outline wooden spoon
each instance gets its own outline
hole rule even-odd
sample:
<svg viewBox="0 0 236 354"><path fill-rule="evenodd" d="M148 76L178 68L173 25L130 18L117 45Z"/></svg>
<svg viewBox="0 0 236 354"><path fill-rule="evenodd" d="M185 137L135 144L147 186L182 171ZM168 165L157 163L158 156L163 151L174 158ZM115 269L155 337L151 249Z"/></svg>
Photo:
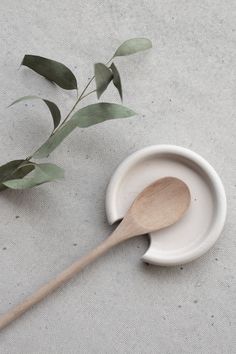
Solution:
<svg viewBox="0 0 236 354"><path fill-rule="evenodd" d="M102 255L112 247L122 242L135 236L141 235L167 227L177 222L183 215L187 209L190 203L190 193L186 184L182 181L176 178L171 177L167 177L156 181L147 187L140 193L131 206L123 220L111 235L91 252L75 262L52 280L41 287L34 293L27 298L21 303L16 306L0 317L0 330L9 324L25 312L35 304L39 302L70 279L98 257Z"/></svg>

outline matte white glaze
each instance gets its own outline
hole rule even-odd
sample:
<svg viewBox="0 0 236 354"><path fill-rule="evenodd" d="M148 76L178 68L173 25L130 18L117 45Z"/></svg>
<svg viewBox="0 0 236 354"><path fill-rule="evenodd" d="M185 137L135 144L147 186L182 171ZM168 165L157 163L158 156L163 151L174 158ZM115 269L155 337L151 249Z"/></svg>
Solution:
<svg viewBox="0 0 236 354"><path fill-rule="evenodd" d="M173 265L182 264L191 261L204 253L212 246L219 236L224 225L226 214L226 199L223 185L219 177L211 165L205 160L197 154L187 149L170 145L158 145L145 148L133 154L123 161L114 174L107 189L106 203L106 207L108 222L112 224L123 217L131 204L139 192L143 190L146 186L157 179L166 176L171 176L180 178L189 186L191 194L191 205L185 216L176 224L168 228L155 232L150 235L150 246L142 258L146 262L162 265Z"/></svg>

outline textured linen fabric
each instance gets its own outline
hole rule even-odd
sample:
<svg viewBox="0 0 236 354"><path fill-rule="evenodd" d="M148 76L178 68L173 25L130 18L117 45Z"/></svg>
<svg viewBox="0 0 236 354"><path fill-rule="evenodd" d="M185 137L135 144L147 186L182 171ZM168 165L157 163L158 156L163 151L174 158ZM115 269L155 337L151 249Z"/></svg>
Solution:
<svg viewBox="0 0 236 354"><path fill-rule="evenodd" d="M222 178L228 198L228 217L224 231L216 244L206 255L187 265L170 268L148 266L139 260L148 245L147 237L134 239L116 248L85 270L65 287L48 298L6 329L0 333L0 354L7 354L185 354L232 354L236 352L235 291L236 246L235 241L236 205L236 143L235 139L236 89L236 5L235 1L133 0L122 1L76 0L0 0L0 111L0 164L13 159L25 157L45 140L53 124L46 106L36 101L22 103L7 110L6 106L19 97L25 95L38 95L56 102L64 115L75 101L75 93L61 90L26 68L17 69L25 53L36 54L63 62L72 69L78 78L79 89L82 89L93 72L93 63L107 61L121 42L131 37L146 36L153 41L153 50L124 58L117 58L116 64L120 71L124 90L124 104L138 112L138 116L130 119L109 122L86 129L75 131L47 160L66 168L66 181L45 185L28 191L1 193L0 198L1 232L0 239L0 313L4 312L76 259L86 253L104 239L114 229L107 225L104 204L106 186L116 166L129 154L147 145L165 143L181 145L200 153L214 166ZM111 88L103 95L104 101L120 102L116 90ZM88 97L87 103L96 101L95 97Z"/></svg>

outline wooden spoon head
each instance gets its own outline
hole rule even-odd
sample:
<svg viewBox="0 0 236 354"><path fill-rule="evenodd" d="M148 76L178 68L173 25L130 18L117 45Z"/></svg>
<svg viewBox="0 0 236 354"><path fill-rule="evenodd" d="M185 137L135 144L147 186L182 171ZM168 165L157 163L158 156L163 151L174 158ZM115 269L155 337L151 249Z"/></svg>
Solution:
<svg viewBox="0 0 236 354"><path fill-rule="evenodd" d="M172 177L166 177L156 181L144 189L135 200L130 209L125 219L129 226L130 234L140 234L149 233L169 226L177 222L184 214L189 207L191 198L189 189L185 183L179 179Z"/></svg>

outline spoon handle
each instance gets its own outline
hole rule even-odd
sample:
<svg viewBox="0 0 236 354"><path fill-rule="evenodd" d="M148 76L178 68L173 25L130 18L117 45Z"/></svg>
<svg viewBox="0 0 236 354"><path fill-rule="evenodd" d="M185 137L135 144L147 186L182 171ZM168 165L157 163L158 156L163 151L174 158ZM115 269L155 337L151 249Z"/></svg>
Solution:
<svg viewBox="0 0 236 354"><path fill-rule="evenodd" d="M68 281L77 274L89 264L99 257L105 253L112 247L120 242L118 227L109 237L94 249L80 259L76 261L50 281L42 286L32 294L0 317L0 330L8 325L23 314L34 305L38 303L51 293Z"/></svg>

